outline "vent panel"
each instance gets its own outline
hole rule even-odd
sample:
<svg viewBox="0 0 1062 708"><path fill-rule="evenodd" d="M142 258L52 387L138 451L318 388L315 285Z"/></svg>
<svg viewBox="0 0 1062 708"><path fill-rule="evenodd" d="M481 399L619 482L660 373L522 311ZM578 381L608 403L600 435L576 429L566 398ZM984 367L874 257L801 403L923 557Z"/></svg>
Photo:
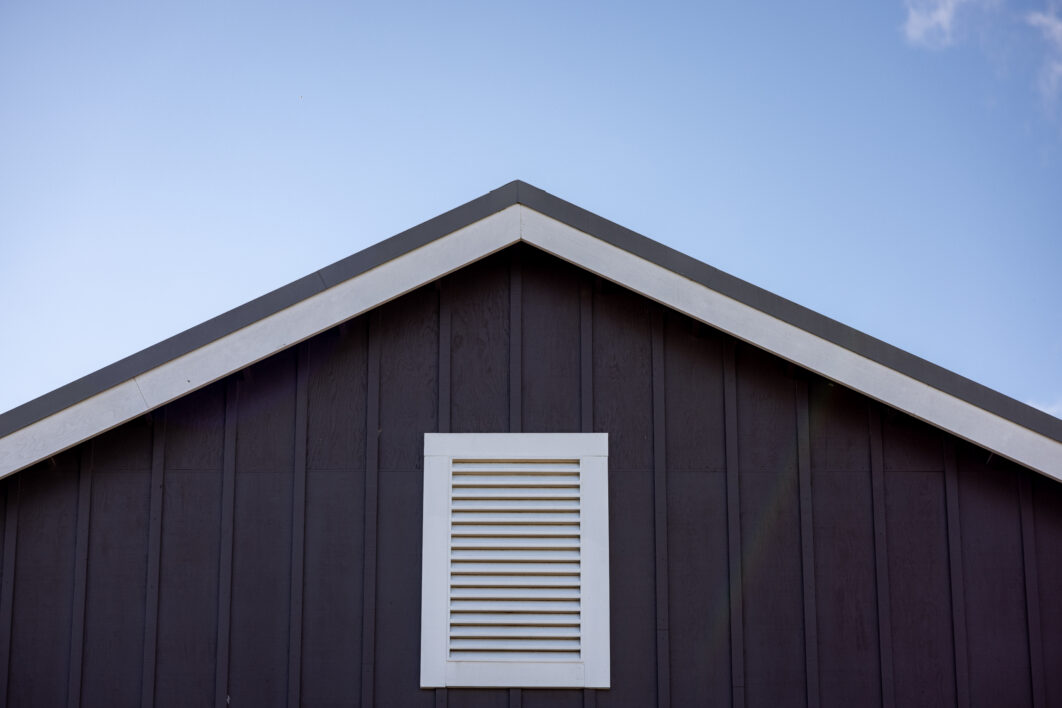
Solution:
<svg viewBox="0 0 1062 708"><path fill-rule="evenodd" d="M550 661L579 659L581 648L581 565L580 466L576 460L495 461L456 460L451 464L450 559L448 643L450 659L476 661Z"/></svg>

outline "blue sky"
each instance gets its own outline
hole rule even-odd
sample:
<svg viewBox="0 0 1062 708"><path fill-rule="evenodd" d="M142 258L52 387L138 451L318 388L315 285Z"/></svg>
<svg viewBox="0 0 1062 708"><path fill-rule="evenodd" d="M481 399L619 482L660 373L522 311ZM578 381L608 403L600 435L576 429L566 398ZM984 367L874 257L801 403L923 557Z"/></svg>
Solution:
<svg viewBox="0 0 1062 708"><path fill-rule="evenodd" d="M790 3L272 3L268 2L88 3L0 2L0 396L2 412L518 177L736 275L1021 400L1062 415L1062 5L1052 0L956 0Z"/></svg>

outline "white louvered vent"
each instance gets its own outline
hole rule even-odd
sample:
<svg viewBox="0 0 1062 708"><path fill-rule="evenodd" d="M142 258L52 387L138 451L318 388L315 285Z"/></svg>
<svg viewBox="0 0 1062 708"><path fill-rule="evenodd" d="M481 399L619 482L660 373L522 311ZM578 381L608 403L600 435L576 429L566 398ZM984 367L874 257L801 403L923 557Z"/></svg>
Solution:
<svg viewBox="0 0 1062 708"><path fill-rule="evenodd" d="M451 483L449 650L451 659L486 660L538 660L579 659L580 650L580 483L579 460L496 461L453 460Z"/></svg>
<svg viewBox="0 0 1062 708"><path fill-rule="evenodd" d="M606 687L610 686L607 434L445 434L425 433L421 658L421 686L512 687Z"/></svg>

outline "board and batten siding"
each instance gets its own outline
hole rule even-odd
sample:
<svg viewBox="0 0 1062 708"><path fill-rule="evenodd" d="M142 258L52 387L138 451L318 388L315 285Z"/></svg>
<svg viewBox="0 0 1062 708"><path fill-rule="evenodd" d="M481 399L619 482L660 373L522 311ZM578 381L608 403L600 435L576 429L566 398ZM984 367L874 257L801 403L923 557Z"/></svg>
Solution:
<svg viewBox="0 0 1062 708"><path fill-rule="evenodd" d="M517 245L0 482L0 702L8 706L206 707L385 706L520 708L688 706L1062 706L1062 644L1062 486L523 245ZM612 686L611 690L419 689L420 558L423 432L605 432L609 433Z"/></svg>

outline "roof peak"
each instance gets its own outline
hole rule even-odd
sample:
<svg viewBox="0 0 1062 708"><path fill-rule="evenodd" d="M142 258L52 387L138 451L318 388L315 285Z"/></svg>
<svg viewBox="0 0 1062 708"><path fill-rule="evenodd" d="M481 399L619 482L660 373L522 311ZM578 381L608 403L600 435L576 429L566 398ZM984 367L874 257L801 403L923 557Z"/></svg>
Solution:
<svg viewBox="0 0 1062 708"><path fill-rule="evenodd" d="M1043 467L985 442L977 430L960 431L916 398L907 403L874 386L891 377L893 386L917 389L922 396L939 398L935 405L985 418L981 425L990 428L995 420L1012 434L1031 434L1030 445L1040 438L1058 447L1051 476L1062 477L1062 421L1009 397L724 272L520 180L513 180L479 197L0 415L0 475L14 471L209 383L295 343L516 242L525 241L708 324L1017 461L1043 471ZM203 352L296 308L313 311L308 330L301 322L271 347L257 342L253 356L220 358L207 373L188 368ZM76 426L84 436L55 437L45 430L57 427L60 418L102 396L112 398L97 427ZM188 386L167 383L156 396L145 378L158 383L165 368L181 368ZM353 304L336 304L330 294L342 289ZM798 349L797 340L816 351L817 359ZM384 269L390 271L391 283L377 282ZM322 302L323 315L310 306Z"/></svg>

